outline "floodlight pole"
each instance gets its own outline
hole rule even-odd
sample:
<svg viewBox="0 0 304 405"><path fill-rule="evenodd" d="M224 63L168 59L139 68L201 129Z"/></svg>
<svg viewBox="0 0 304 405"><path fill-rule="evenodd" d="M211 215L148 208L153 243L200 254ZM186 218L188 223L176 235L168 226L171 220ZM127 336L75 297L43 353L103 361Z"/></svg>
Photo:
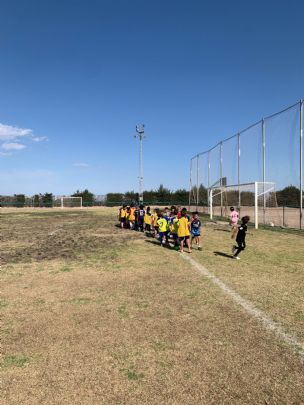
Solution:
<svg viewBox="0 0 304 405"><path fill-rule="evenodd" d="M143 147L142 143L145 136L144 129L145 127L143 123L141 126L137 125L136 127L136 131L137 133L134 137L138 139L139 139L140 146L139 161L139 178L138 176L139 182L139 202L143 204L143 187L144 183L143 164Z"/></svg>
<svg viewBox="0 0 304 405"><path fill-rule="evenodd" d="M300 100L300 229L302 229L303 211L303 100Z"/></svg>

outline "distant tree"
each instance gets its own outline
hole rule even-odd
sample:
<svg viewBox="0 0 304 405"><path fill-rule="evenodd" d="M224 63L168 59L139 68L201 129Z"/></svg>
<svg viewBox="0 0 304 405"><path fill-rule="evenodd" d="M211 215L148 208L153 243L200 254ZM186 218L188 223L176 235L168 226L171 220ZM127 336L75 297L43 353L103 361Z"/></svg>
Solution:
<svg viewBox="0 0 304 405"><path fill-rule="evenodd" d="M86 189L82 191L77 190L72 196L75 197L82 197L82 202L83 206L93 206L94 204L94 194L87 189Z"/></svg>
<svg viewBox="0 0 304 405"><path fill-rule="evenodd" d="M123 202L124 198L124 194L122 193L109 193L106 195L105 204L110 206L121 205Z"/></svg>
<svg viewBox="0 0 304 405"><path fill-rule="evenodd" d="M163 203L167 204L170 202L171 198L171 191L163 186L163 184L161 184L156 192L157 200L158 203Z"/></svg>
<svg viewBox="0 0 304 405"><path fill-rule="evenodd" d="M33 206L36 207L40 207L41 201L41 195L37 194L35 194L32 199L33 201Z"/></svg>
<svg viewBox="0 0 304 405"><path fill-rule="evenodd" d="M46 193L42 195L41 196L41 200L42 206L47 207L53 207L53 194L51 193Z"/></svg>
<svg viewBox="0 0 304 405"><path fill-rule="evenodd" d="M170 202L171 204L180 205L188 205L189 199L189 191L188 191L185 189L178 189L174 192L171 192L171 197Z"/></svg>
<svg viewBox="0 0 304 405"><path fill-rule="evenodd" d="M208 205L208 191L206 187L201 184L199 187L199 205L206 206Z"/></svg>
<svg viewBox="0 0 304 405"><path fill-rule="evenodd" d="M129 191L125 193L123 198L124 202L128 204L133 203L135 203L139 201L139 194L133 191Z"/></svg>
<svg viewBox="0 0 304 405"><path fill-rule="evenodd" d="M16 207L24 207L25 205L25 195L23 194L16 194L14 195Z"/></svg>
<svg viewBox="0 0 304 405"><path fill-rule="evenodd" d="M147 206L147 204L152 205L157 203L157 196L155 191L153 190L145 190L143 194L144 202Z"/></svg>
<svg viewBox="0 0 304 405"><path fill-rule="evenodd" d="M290 185L281 190L276 192L277 202L279 206L282 206L299 207L300 203L300 191L297 187Z"/></svg>

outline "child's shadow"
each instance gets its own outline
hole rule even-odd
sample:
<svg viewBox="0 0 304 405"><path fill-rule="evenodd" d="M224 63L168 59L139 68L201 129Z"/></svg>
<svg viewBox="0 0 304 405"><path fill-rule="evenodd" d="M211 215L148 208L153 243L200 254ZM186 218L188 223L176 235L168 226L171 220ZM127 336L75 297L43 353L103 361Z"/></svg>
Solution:
<svg viewBox="0 0 304 405"><path fill-rule="evenodd" d="M155 245L159 245L157 246L161 247L160 242L154 239L150 240L152 239L145 239L145 242L150 243ZM172 247L170 245L164 244L163 246L164 248L171 249L172 251Z"/></svg>
<svg viewBox="0 0 304 405"><path fill-rule="evenodd" d="M215 253L213 254L217 256L221 256L231 259L232 257L232 255L227 254L223 252L216 251L212 252Z"/></svg>

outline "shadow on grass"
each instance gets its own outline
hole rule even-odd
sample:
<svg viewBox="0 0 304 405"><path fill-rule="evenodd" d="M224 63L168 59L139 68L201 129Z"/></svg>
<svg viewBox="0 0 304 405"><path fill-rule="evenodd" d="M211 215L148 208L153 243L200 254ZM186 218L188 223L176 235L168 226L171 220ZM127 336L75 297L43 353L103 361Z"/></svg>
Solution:
<svg viewBox="0 0 304 405"><path fill-rule="evenodd" d="M216 251L212 252L215 254L213 255L225 257L231 259L232 257L232 255L227 254L223 252Z"/></svg>
<svg viewBox="0 0 304 405"><path fill-rule="evenodd" d="M158 240L154 239L146 239L145 242L150 243L154 245L156 245L160 247L161 247L160 242ZM163 247L168 249L171 250L175 250L174 247L173 248L170 244L166 244L164 245L163 246Z"/></svg>
<svg viewBox="0 0 304 405"><path fill-rule="evenodd" d="M215 231L219 231L226 232L230 233L232 231L229 229L215 228L214 229Z"/></svg>

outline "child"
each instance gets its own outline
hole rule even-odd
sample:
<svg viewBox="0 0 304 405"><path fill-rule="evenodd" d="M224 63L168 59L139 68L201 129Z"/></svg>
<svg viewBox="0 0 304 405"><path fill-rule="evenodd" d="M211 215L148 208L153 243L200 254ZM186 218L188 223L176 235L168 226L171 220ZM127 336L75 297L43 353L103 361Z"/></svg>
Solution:
<svg viewBox="0 0 304 405"><path fill-rule="evenodd" d="M178 212L177 209L173 209L175 210L171 211L170 222L170 226L171 236L174 242L174 246L175 250L179 250L178 228L178 221L179 221L177 217Z"/></svg>
<svg viewBox="0 0 304 405"><path fill-rule="evenodd" d="M231 234L231 238L234 239L237 233L238 228L238 224L239 214L234 208L235 207L230 207L230 218Z"/></svg>
<svg viewBox="0 0 304 405"><path fill-rule="evenodd" d="M134 224L134 230L138 231L139 229L139 206L137 205L135 206L134 215L135 219Z"/></svg>
<svg viewBox="0 0 304 405"><path fill-rule="evenodd" d="M126 220L125 227L129 229L130 227L129 219L130 217L130 206L127 206L126 209Z"/></svg>
<svg viewBox="0 0 304 405"><path fill-rule="evenodd" d="M145 214L144 205L141 204L139 207L138 214L138 230L142 232L143 232L144 228L144 220Z"/></svg>
<svg viewBox="0 0 304 405"><path fill-rule="evenodd" d="M192 253L189 237L190 239L190 229L189 231L190 225L189 220L187 215L187 211L185 207L181 211L181 216L178 222L178 235L180 243L180 252L183 253L184 251L184 246L185 240L188 247L189 253Z"/></svg>
<svg viewBox="0 0 304 405"><path fill-rule="evenodd" d="M145 213L144 218L145 231L150 235L151 235L151 223L152 219L151 210L149 206L148 206Z"/></svg>
<svg viewBox="0 0 304 405"><path fill-rule="evenodd" d="M126 206L125 203L119 211L119 215L120 227L123 228L126 226L126 219L127 213Z"/></svg>
<svg viewBox="0 0 304 405"><path fill-rule="evenodd" d="M193 215L191 222L191 247L192 249L193 240L198 246L198 250L201 250L200 241L200 234L201 222L199 219L199 217L198 212L194 212Z"/></svg>
<svg viewBox="0 0 304 405"><path fill-rule="evenodd" d="M249 216L244 216L241 221L242 221L240 226L239 226L237 235L236 240L238 246L233 245L232 251L233 255L232 258L235 259L239 260L240 259L239 254L242 250L245 250L246 246L245 240L246 236L247 228L247 223L249 222L250 218Z"/></svg>
<svg viewBox="0 0 304 405"><path fill-rule="evenodd" d="M134 229L135 223L135 209L133 204L131 204L129 215L129 223L130 229Z"/></svg>
<svg viewBox="0 0 304 405"><path fill-rule="evenodd" d="M155 207L154 212L152 216L152 222L154 230L154 237L156 238L158 234L158 231L159 227L157 223L158 219L158 216L159 210L160 209L156 208Z"/></svg>
<svg viewBox="0 0 304 405"><path fill-rule="evenodd" d="M162 212L160 212L159 211L158 216L157 224L159 228L159 240L161 244L162 248L164 245L164 237L165 239L165 243L168 243L168 236L167 225L167 221Z"/></svg>

